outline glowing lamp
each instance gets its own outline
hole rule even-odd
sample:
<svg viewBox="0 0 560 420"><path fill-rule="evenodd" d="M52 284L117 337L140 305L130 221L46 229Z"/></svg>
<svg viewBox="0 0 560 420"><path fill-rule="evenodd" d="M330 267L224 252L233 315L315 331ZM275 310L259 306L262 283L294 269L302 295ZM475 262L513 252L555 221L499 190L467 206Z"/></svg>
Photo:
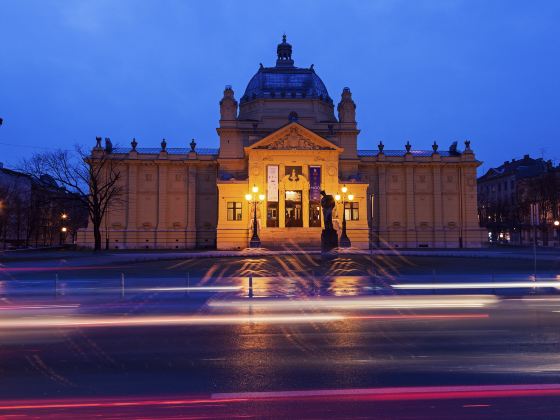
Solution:
<svg viewBox="0 0 560 420"><path fill-rule="evenodd" d="M341 192L345 194L348 190L346 186L343 186L341 190L343 191Z"/></svg>
<svg viewBox="0 0 560 420"><path fill-rule="evenodd" d="M66 227L62 227L61 230L61 232L66 233L67 232L67 228Z"/></svg>
<svg viewBox="0 0 560 420"><path fill-rule="evenodd" d="M335 200L338 201L340 201L341 197L339 194L336 194L335 196Z"/></svg>
<svg viewBox="0 0 560 420"><path fill-rule="evenodd" d="M354 199L354 195L353 194L349 194L348 196L348 200L351 201Z"/></svg>
<svg viewBox="0 0 560 420"><path fill-rule="evenodd" d="M69 216L65 213L64 212L61 216L62 219L67 219L68 217Z"/></svg>
<svg viewBox="0 0 560 420"><path fill-rule="evenodd" d="M560 226L560 221L559 220L555 220L554 222L554 226Z"/></svg>
<svg viewBox="0 0 560 420"><path fill-rule="evenodd" d="M254 193L258 193L258 186L254 185L252 188L252 192Z"/></svg>
<svg viewBox="0 0 560 420"><path fill-rule="evenodd" d="M248 194L245 195L245 199L248 201L251 201L252 199L252 195L248 193Z"/></svg>
<svg viewBox="0 0 560 420"><path fill-rule="evenodd" d="M259 196L259 200L262 201L264 201L265 197L265 196L264 194L260 194Z"/></svg>

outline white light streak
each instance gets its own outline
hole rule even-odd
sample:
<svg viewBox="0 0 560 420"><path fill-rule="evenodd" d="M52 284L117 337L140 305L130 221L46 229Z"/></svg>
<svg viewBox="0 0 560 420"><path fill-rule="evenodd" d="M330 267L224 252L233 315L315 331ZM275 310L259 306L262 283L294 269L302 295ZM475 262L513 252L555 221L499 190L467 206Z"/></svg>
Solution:
<svg viewBox="0 0 560 420"><path fill-rule="evenodd" d="M207 292L216 291L238 291L244 288L241 286L193 286L191 287L158 287L138 289L137 290L147 291L162 292L166 292L197 291Z"/></svg>
<svg viewBox="0 0 560 420"><path fill-rule="evenodd" d="M288 314L284 315L239 315L217 316L213 315L193 316L169 316L107 317L92 316L68 317L53 317L5 319L0 319L0 330L31 328L35 329L52 328L81 328L118 327L156 326L199 325L232 325L252 323L273 324L296 324L340 321L346 318L341 315L333 314L315 315Z"/></svg>
<svg viewBox="0 0 560 420"><path fill-rule="evenodd" d="M468 296L409 296L385 297L333 298L298 300L270 300L266 299L250 300L212 301L208 305L214 307L224 307L243 308L248 307L256 309L261 308L270 311L295 310L295 309L304 310L331 309L343 310L376 309L403 309L442 308L479 308L498 302L497 298L493 296L483 296L472 295Z"/></svg>

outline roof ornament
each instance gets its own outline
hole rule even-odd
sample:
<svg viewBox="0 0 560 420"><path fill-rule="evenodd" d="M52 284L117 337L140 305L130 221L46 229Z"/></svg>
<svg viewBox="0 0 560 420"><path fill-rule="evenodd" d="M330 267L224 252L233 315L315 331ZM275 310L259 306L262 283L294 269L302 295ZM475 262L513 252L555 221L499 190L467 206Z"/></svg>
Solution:
<svg viewBox="0 0 560 420"><path fill-rule="evenodd" d="M405 146L406 152L409 153L410 153L411 147L412 147L409 141L408 140Z"/></svg>
<svg viewBox="0 0 560 420"><path fill-rule="evenodd" d="M106 137L105 140L105 150L108 154L112 153L113 149L113 146L111 141L109 137Z"/></svg>
<svg viewBox="0 0 560 420"><path fill-rule="evenodd" d="M197 143L196 144L194 137L190 143L191 151L191 152L195 152L195 150Z"/></svg>
<svg viewBox="0 0 560 420"><path fill-rule="evenodd" d="M96 144L95 148L100 149L102 148L101 144L102 138L103 137L97 136L96 139Z"/></svg>
<svg viewBox="0 0 560 420"><path fill-rule="evenodd" d="M458 154L457 147L457 141L455 141L450 145L449 150L450 153L455 155Z"/></svg>
<svg viewBox="0 0 560 420"><path fill-rule="evenodd" d="M382 141L380 141L378 145L379 153L383 153L383 150L385 146L384 145Z"/></svg>
<svg viewBox="0 0 560 420"><path fill-rule="evenodd" d="M286 35L284 34L282 38L282 43L278 44L277 49L277 56L276 67L294 67L294 62L291 57L292 53L292 47L286 40Z"/></svg>
<svg viewBox="0 0 560 420"><path fill-rule="evenodd" d="M436 153L437 153L438 147L439 147L436 141L435 140L432 146L433 152Z"/></svg>
<svg viewBox="0 0 560 420"><path fill-rule="evenodd" d="M465 143L465 150L467 151L471 151L471 150L470 146L471 142L470 140L465 140L464 145Z"/></svg>
<svg viewBox="0 0 560 420"><path fill-rule="evenodd" d="M135 138L133 138L132 142L131 140L132 151L136 151L137 144L138 144Z"/></svg>
<svg viewBox="0 0 560 420"><path fill-rule="evenodd" d="M165 137L161 142L161 151L164 152L166 151L167 141L166 143Z"/></svg>

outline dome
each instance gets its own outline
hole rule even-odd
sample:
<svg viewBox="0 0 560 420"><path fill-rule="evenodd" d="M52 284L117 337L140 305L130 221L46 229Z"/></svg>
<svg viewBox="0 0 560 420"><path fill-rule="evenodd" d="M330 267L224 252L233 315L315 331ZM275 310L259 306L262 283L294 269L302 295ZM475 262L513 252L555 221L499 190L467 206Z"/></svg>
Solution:
<svg viewBox="0 0 560 420"><path fill-rule="evenodd" d="M261 65L258 71L251 79L248 84L244 94L241 98L240 103L245 103L255 99L265 98L270 99L319 99L327 102L331 104L333 103L323 82L315 72L312 65L310 68L299 68L294 66L291 57L292 46L287 43L285 35L282 43L278 45L277 53L278 57L275 67L265 67Z"/></svg>

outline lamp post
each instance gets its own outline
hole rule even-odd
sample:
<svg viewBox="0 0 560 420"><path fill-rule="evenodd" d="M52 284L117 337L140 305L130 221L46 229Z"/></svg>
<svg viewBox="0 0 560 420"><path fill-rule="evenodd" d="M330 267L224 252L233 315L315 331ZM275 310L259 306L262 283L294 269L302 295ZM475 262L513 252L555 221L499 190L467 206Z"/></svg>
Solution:
<svg viewBox="0 0 560 420"><path fill-rule="evenodd" d="M346 230L346 225L345 204L348 202L352 202L354 197L353 194L348 194L348 188L344 185L341 189L342 193L342 197L339 193L335 195L335 199L338 203L342 199L343 211L342 231L341 236L339 242L339 246L343 248L347 248L351 246L351 242L347 235Z"/></svg>
<svg viewBox="0 0 560 420"><path fill-rule="evenodd" d="M556 231L556 237L557 245L559 245L560 247L560 229L559 231L560 224L560 220L555 220L553 223L554 226Z"/></svg>
<svg viewBox="0 0 560 420"><path fill-rule="evenodd" d="M258 233L257 211L257 207L260 202L264 201L266 195L262 194L258 194L258 186L254 185L252 188L252 193L248 193L244 196L248 202L253 205L254 214L253 221L253 233L249 244L250 248L261 248L261 242Z"/></svg>
<svg viewBox="0 0 560 420"><path fill-rule="evenodd" d="M67 214L63 212L60 217L61 219L61 236L60 241L62 246L65 243L68 230L68 229L65 225L68 219L68 215Z"/></svg>

